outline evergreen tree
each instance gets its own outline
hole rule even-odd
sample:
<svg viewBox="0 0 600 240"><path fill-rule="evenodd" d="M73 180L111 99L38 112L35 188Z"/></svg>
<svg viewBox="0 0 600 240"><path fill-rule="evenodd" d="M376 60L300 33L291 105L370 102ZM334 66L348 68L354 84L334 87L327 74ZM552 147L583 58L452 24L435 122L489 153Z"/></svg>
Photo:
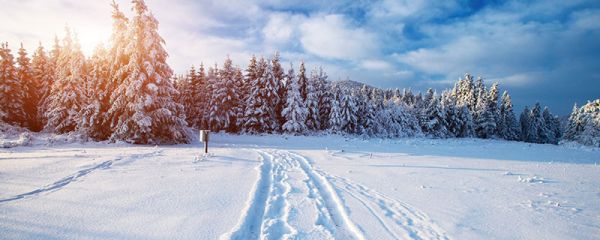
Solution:
<svg viewBox="0 0 600 240"><path fill-rule="evenodd" d="M497 128L499 137L509 140L520 140L520 128L513 111L513 107L512 102L510 96L507 91L504 91L502 98L500 107L499 112L499 117L498 124Z"/></svg>
<svg viewBox="0 0 600 240"><path fill-rule="evenodd" d="M564 138L568 140L575 140L575 138L583 129L582 123L580 119L580 109L578 108L576 103L575 103L569 118L567 127L565 131Z"/></svg>
<svg viewBox="0 0 600 240"><path fill-rule="evenodd" d="M332 89L333 95L331 99L331 106L330 113L329 118L328 116L329 121L328 125L331 132L334 133L340 133L342 129L342 124L343 124L340 106L340 100L339 91L336 87L335 89Z"/></svg>
<svg viewBox="0 0 600 240"><path fill-rule="evenodd" d="M239 104L238 101L235 84L235 69L229 56L225 61L223 67L218 73L218 79L213 86L213 91L210 103L210 111L209 124L211 130L216 131L225 130L229 132L237 132L237 108Z"/></svg>
<svg viewBox="0 0 600 240"><path fill-rule="evenodd" d="M549 107L545 107L542 115L547 131L546 135L548 136L546 142L549 143L554 144L558 144L559 141L562 135L558 118L551 114L548 108Z"/></svg>
<svg viewBox="0 0 600 240"><path fill-rule="evenodd" d="M298 76L297 76L300 89L300 93L303 101L306 102L307 98L308 90L308 79L306 75L306 70L304 61L301 61L299 72Z"/></svg>
<svg viewBox="0 0 600 240"><path fill-rule="evenodd" d="M273 110L273 105L278 99L277 89L274 85L275 80L273 76L273 72L272 66L262 59L259 63L258 68L264 70L256 71L262 74L256 78L251 84L251 91L246 104L246 121L243 128L248 132L253 133L271 132L277 129L276 115Z"/></svg>
<svg viewBox="0 0 600 240"><path fill-rule="evenodd" d="M32 78L35 83L35 89L37 97L35 108L36 108L35 125L34 131L40 131L45 124L45 119L44 115L46 109L42 106L44 106L45 99L48 95L52 86L53 79L52 76L53 73L52 64L43 47L40 42L39 46L32 56L31 66L32 72Z"/></svg>
<svg viewBox="0 0 600 240"><path fill-rule="evenodd" d="M117 88L111 99L113 104L109 111L114 117L112 126L114 126L111 138L113 141L120 140L133 143L148 144L162 144L185 143L189 141L185 129L186 125L183 106L174 101L177 91L170 80L173 72L166 62L168 55L163 46L164 41L157 32L158 22L150 12L143 0L132 0L135 15L130 23L128 35L132 37L126 48L129 58L127 64L120 71L126 72L127 76Z"/></svg>
<svg viewBox="0 0 600 240"><path fill-rule="evenodd" d="M306 123L308 131L315 131L319 130L320 126L319 111L319 98L317 90L318 88L317 83L318 85L318 76L316 71L312 71L311 76L307 84L307 95L306 100L307 114Z"/></svg>
<svg viewBox="0 0 600 240"><path fill-rule="evenodd" d="M331 104L333 96L331 85L327 79L328 77L321 67L319 69L318 80L316 86L317 94L319 97L319 117L321 125L319 130L325 130L329 128L329 118L331 111Z"/></svg>
<svg viewBox="0 0 600 240"><path fill-rule="evenodd" d="M0 47L0 103L0 120L13 125L21 126L25 126L26 114L24 110L24 100L26 96L24 91L23 84L19 79L15 65L14 58L8 45L8 43L3 43Z"/></svg>
<svg viewBox="0 0 600 240"><path fill-rule="evenodd" d="M498 129L497 129L499 118L498 102L499 94L498 83L493 83L489 91L488 96L487 102L488 106L488 110L492 116L493 119L495 123L496 127L491 134L491 135L495 135L494 136L498 134Z"/></svg>
<svg viewBox="0 0 600 240"><path fill-rule="evenodd" d="M75 130L80 120L80 112L87 101L85 93L85 77L86 73L84 57L77 40L73 40L69 29L67 27L59 59L57 60L55 72L55 80L48 98L48 109L46 116L48 120L44 128L46 131L58 133L67 133Z"/></svg>
<svg viewBox="0 0 600 240"><path fill-rule="evenodd" d="M271 60L272 72L274 78L275 88L277 92L277 98L274 110L277 127L276 127L279 132L281 130L281 126L285 123L285 119L283 115L282 116L282 111L285 107L287 96L286 97L285 75L283 67L281 66L279 52L276 52Z"/></svg>
<svg viewBox="0 0 600 240"><path fill-rule="evenodd" d="M110 128L107 128L108 124L107 106L104 103L108 97L109 93L107 87L109 83L109 67L107 50L101 45L96 48L95 52L88 63L90 70L85 82L86 88L84 92L86 101L84 104L80 113L79 120L77 128L87 136L97 140L105 140L111 135Z"/></svg>
<svg viewBox="0 0 600 240"><path fill-rule="evenodd" d="M351 92L346 91L341 93L340 100L340 109L342 122L342 126L341 130L347 133L353 134L358 132L358 125L357 114L358 110L356 104L355 98Z"/></svg>
<svg viewBox="0 0 600 240"><path fill-rule="evenodd" d="M524 141L529 142L529 139L533 139L534 138L530 130L531 123L531 119L530 118L531 112L528 107L529 106L525 106L525 107L520 115L521 136L521 140Z"/></svg>
<svg viewBox="0 0 600 240"><path fill-rule="evenodd" d="M447 124L445 120L445 115L439 102L438 97L433 95L428 105L425 109L424 114L424 120L422 123L423 132L430 136L434 137L443 138L448 136L448 131L446 127Z"/></svg>
<svg viewBox="0 0 600 240"><path fill-rule="evenodd" d="M286 107L283 109L282 114L285 117L286 121L282 127L283 131L288 133L303 134L306 132L306 118L308 113L304 102L301 95L300 89L300 85L298 79L294 74L293 68L291 65L288 73L286 82L288 83Z"/></svg>
<svg viewBox="0 0 600 240"><path fill-rule="evenodd" d="M475 132L478 138L488 138L493 137L496 129L496 122L493 111L490 107L492 105L489 96L483 87L482 83L479 83L477 88L480 89L477 91L479 94L475 111ZM482 82L480 79L478 82Z"/></svg>
<svg viewBox="0 0 600 240"><path fill-rule="evenodd" d="M31 131L40 131L41 129L38 119L37 107L39 103L39 99L38 90L41 87L38 83L33 77L33 72L30 60L25 49L21 42L21 46L18 52L18 56L17 61L18 65L17 72L17 77L21 85L24 92L23 106L25 114L25 121L23 125L28 127Z"/></svg>

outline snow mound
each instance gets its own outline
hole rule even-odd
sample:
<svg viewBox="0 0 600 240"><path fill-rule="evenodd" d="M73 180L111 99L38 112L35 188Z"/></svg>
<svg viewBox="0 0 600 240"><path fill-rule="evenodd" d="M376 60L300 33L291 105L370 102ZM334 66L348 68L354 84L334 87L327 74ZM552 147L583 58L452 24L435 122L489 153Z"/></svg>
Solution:
<svg viewBox="0 0 600 240"><path fill-rule="evenodd" d="M525 178L523 178L520 176L519 175L518 180L519 182L528 183L545 183L547 182L544 178L536 176L529 177Z"/></svg>
<svg viewBox="0 0 600 240"><path fill-rule="evenodd" d="M30 145L32 137L31 138L31 133L27 130L23 128L9 125L4 123L0 123L0 148L11 148L21 146L25 146Z"/></svg>

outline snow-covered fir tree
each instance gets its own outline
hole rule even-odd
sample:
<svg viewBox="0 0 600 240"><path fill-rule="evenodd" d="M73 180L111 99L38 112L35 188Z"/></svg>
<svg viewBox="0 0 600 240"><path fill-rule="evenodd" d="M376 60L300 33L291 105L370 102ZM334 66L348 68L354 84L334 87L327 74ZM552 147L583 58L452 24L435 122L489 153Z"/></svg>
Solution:
<svg viewBox="0 0 600 240"><path fill-rule="evenodd" d="M5 122L14 125L23 126L27 118L24 108L25 90L17 74L17 70L15 66L15 61L7 42L2 44L0 47L0 103L0 119Z"/></svg>
<svg viewBox="0 0 600 240"><path fill-rule="evenodd" d="M498 126L497 127L499 137L509 140L520 140L520 127L514 113L513 108L512 102L510 96L507 91L504 91L501 101L499 112Z"/></svg>
<svg viewBox="0 0 600 240"><path fill-rule="evenodd" d="M578 118L581 129L575 133L574 140L582 144L598 147L600 147L600 99L598 99L593 101L586 104L579 109Z"/></svg>
<svg viewBox="0 0 600 240"><path fill-rule="evenodd" d="M446 127L447 123L446 122L446 117L443 111L438 97L433 94L430 99L427 106L424 111L422 122L422 126L423 132L429 136L443 138L448 136L448 131Z"/></svg>
<svg viewBox="0 0 600 240"><path fill-rule="evenodd" d="M348 91L342 91L340 98L340 113L342 121L341 130L346 133L353 134L358 132L358 123L357 114L358 110L355 99L355 93Z"/></svg>
<svg viewBox="0 0 600 240"><path fill-rule="evenodd" d="M308 130L313 132L319 130L321 124L320 122L319 105L318 86L319 82L317 72L313 70L307 83L307 91L306 104L307 112L306 125Z"/></svg>
<svg viewBox="0 0 600 240"><path fill-rule="evenodd" d="M497 126L498 126L499 116L498 104L499 92L499 87L498 83L493 83L488 93L488 97L487 102L488 106L487 108L491 115L495 123L496 127L491 134L492 136L496 136L498 131Z"/></svg>
<svg viewBox="0 0 600 240"><path fill-rule="evenodd" d="M112 140L115 141L119 140L133 143L150 144L163 144L186 143L190 140L185 129L186 124L183 106L174 101L177 91L170 80L173 72L166 62L168 55L164 48L164 41L158 33L158 22L150 12L143 0L132 0L135 17L130 22L128 34L131 38L126 48L129 59L127 65L117 71L124 71L127 75L124 81L117 87L112 99L112 105L108 113L114 113Z"/></svg>
<svg viewBox="0 0 600 240"><path fill-rule="evenodd" d="M319 69L318 78L316 86L317 95L319 96L319 117L321 125L319 130L325 130L329 128L329 118L331 110L331 103L333 95L331 85L327 79L328 77L321 66Z"/></svg>
<svg viewBox="0 0 600 240"><path fill-rule="evenodd" d="M303 134L307 131L306 122L306 118L308 113L304 102L301 95L300 89L300 85L297 77L295 76L294 71L291 65L287 75L287 94L286 107L283 109L282 114L285 117L286 121L282 127L282 130L287 133L299 134Z"/></svg>
<svg viewBox="0 0 600 240"><path fill-rule="evenodd" d="M522 114L522 120L525 121L521 123L522 131L523 141L527 142L536 143L549 143L550 139L549 132L543 117L541 108L539 103L536 103L532 109L525 108L524 112Z"/></svg>
<svg viewBox="0 0 600 240"><path fill-rule="evenodd" d="M475 132L478 138L489 138L493 137L496 130L496 120L492 109L490 109L491 105L492 105L491 100L483 85L482 80L478 80L477 93L479 94L477 100L477 104L475 108L474 116L475 120Z"/></svg>
<svg viewBox="0 0 600 240"><path fill-rule="evenodd" d="M235 68L233 67L232 60L228 57L223 64L223 68L219 70L217 78L212 87L212 94L210 102L209 117L209 126L211 130L216 131L224 130L228 132L233 132L237 131L237 108L239 104L237 96L235 82Z"/></svg>
<svg viewBox="0 0 600 240"><path fill-rule="evenodd" d="M306 70L304 60L302 60L300 64L298 76L297 77L300 90L300 93L303 101L306 102L308 91L308 78L306 75Z"/></svg>
<svg viewBox="0 0 600 240"><path fill-rule="evenodd" d="M17 71L17 77L23 89L24 93L23 106L25 113L25 121L23 124L28 128L33 131L38 131L42 129L39 123L38 118L37 107L39 103L39 99L38 90L41 86L39 85L37 79L33 78L33 74L30 60L26 51L22 43L18 51L17 64L18 64Z"/></svg>
<svg viewBox="0 0 600 240"><path fill-rule="evenodd" d="M108 124L107 106L103 104L106 99L109 98L110 93L107 88L109 84L109 67L107 50L101 45L96 48L95 52L88 62L89 72L85 81L86 87L84 92L86 101L80 113L79 120L77 128L87 136L97 140L106 140L111 134L110 128L106 127Z"/></svg>
<svg viewBox="0 0 600 240"><path fill-rule="evenodd" d="M279 101L273 73L272 65L261 59L258 64L256 73L257 77L250 84L250 93L246 103L245 122L243 126L246 132L255 133L272 132L278 128L276 116L274 112L274 107L275 102Z"/></svg>
<svg viewBox="0 0 600 240"><path fill-rule="evenodd" d="M44 118L45 109L43 107L45 99L48 95L51 88L53 79L52 76L53 72L52 66L50 60L43 47L40 42L38 47L34 53L31 61L32 77L36 83L35 83L37 87L35 89L37 97L37 104L35 105L36 109L35 112L37 113L35 118L37 128L33 129L35 131L40 131L45 124L45 116Z"/></svg>
<svg viewBox="0 0 600 240"><path fill-rule="evenodd" d="M283 117L282 112L285 107L287 97L286 94L286 85L285 81L286 81L284 69L281 65L279 52L276 52L272 58L271 63L272 71L275 83L275 89L277 89L277 98L274 109L275 113L275 117L277 125L277 130L280 131L282 126L285 122L285 118Z"/></svg>
<svg viewBox="0 0 600 240"><path fill-rule="evenodd" d="M564 137L567 140L571 140L571 141L575 140L576 135L580 133L583 129L583 123L581 118L580 109L580 107L579 109L576 103L575 103L572 109L572 111L569 117L567 126L565 130Z"/></svg>
<svg viewBox="0 0 600 240"><path fill-rule="evenodd" d="M75 130L80 120L80 112L86 103L85 86L85 77L87 73L85 67L85 59L79 45L78 41L73 39L69 30L67 27L63 42L61 52L56 64L54 81L48 101L48 109L46 113L47 122L44 128L46 131L58 133L67 133Z"/></svg>
<svg viewBox="0 0 600 240"><path fill-rule="evenodd" d="M556 144L558 144L559 141L562 136L561 128L560 127L560 123L557 117L551 114L548 107L545 107L543 112L542 115L547 131L547 143Z"/></svg>
<svg viewBox="0 0 600 240"><path fill-rule="evenodd" d="M330 114L328 118L329 120L328 124L330 132L335 133L340 133L342 129L343 120L342 118L340 104L340 92L338 88L333 88L332 91Z"/></svg>

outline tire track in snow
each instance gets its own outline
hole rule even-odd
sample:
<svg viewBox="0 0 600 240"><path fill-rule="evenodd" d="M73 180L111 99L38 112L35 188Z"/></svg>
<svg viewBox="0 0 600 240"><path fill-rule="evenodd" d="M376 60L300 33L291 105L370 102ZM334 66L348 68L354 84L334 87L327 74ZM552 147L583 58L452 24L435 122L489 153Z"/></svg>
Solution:
<svg viewBox="0 0 600 240"><path fill-rule="evenodd" d="M348 179L327 174L322 171L319 171L333 181L344 186L342 190L360 202L377 220L391 237L395 239L403 238L410 239L449 239L444 230L432 222L426 214L421 212L413 207L401 202L386 196L383 194L359 184L353 182Z"/></svg>
<svg viewBox="0 0 600 240"><path fill-rule="evenodd" d="M43 193L48 192L60 190L69 184L97 170L102 170L109 169L113 164L122 160L124 158L120 157L119 158L112 160L105 161L99 164L80 170L75 173L65 177L53 183L29 192L24 193L7 198L4 199L0 199L0 203L10 202L18 200L32 197L37 196ZM155 156L161 153L163 150L158 150L150 153L142 154L137 154L131 155L128 159L133 160L146 157Z"/></svg>
<svg viewBox="0 0 600 240"><path fill-rule="evenodd" d="M361 232L350 220L343 204L327 179L315 171L306 159L302 156L285 151L257 151L261 154L262 162L260 169L260 176L256 183L244 214L236 228L230 233L224 234L221 239L292 239L300 238L323 239L364 239ZM307 220L310 225L307 230ZM301 233L298 229L302 229Z"/></svg>

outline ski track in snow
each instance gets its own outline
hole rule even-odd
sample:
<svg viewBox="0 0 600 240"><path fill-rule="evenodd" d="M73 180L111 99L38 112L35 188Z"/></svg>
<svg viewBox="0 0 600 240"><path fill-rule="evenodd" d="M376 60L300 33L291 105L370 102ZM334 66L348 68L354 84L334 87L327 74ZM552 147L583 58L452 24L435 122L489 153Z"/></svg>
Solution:
<svg viewBox="0 0 600 240"><path fill-rule="evenodd" d="M362 204L378 221L392 239L449 239L444 230L432 222L426 214L405 203L400 202L374 190L353 182L348 179L327 174L322 171L318 171L322 174L335 183L343 186L342 190Z"/></svg>
<svg viewBox="0 0 600 240"><path fill-rule="evenodd" d="M237 227L230 233L224 234L220 239L365 239L362 233L350 219L343 203L337 195L333 187L324 176L317 172L304 157L285 151L277 150L275 151L260 151L262 162L259 168L259 178L250 197L244 214Z"/></svg>
<svg viewBox="0 0 600 240"><path fill-rule="evenodd" d="M41 194L46 192L50 192L59 190L63 188L69 184L91 173L96 170L103 169L101 170L109 169L113 164L122 160L122 157L118 157L117 159L105 161L99 164L80 170L75 173L65 177L53 183L29 192L24 193L0 200L0 204L37 196ZM137 159L159 155L163 150L158 150L150 153L142 154L133 154L126 159L129 159L128 163Z"/></svg>

